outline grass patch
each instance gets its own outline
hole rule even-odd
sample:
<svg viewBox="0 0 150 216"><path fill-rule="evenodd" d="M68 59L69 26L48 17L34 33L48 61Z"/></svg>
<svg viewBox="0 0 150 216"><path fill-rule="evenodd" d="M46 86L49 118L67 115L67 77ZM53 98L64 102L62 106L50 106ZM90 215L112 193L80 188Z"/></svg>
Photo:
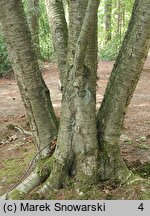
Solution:
<svg viewBox="0 0 150 216"><path fill-rule="evenodd" d="M14 158L14 156L11 158L2 159L4 160L2 162L3 166L1 167L0 178L0 183L1 187L0 194L1 195L5 193L13 187L13 185L17 183L22 176L26 171L28 167L29 162L31 161L34 155L34 154L33 150L29 149L30 150L24 151L22 149L22 145L19 150L19 154ZM31 142L30 145L32 145Z"/></svg>

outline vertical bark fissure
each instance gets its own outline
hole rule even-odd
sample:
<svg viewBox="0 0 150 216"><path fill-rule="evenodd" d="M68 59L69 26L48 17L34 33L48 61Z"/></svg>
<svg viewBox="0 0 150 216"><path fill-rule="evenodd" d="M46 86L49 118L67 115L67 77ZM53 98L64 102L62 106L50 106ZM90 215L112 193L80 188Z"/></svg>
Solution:
<svg viewBox="0 0 150 216"><path fill-rule="evenodd" d="M117 60L115 64L108 83L102 104L98 113L97 120L98 136L101 152L100 158L101 158L100 164L101 168L101 175L102 179L118 178L120 174L120 178L124 178L127 176L122 173L129 173L120 155L120 151L118 142L120 136L126 110L129 104L138 81L149 49L150 43L150 30L149 26L150 20L150 12L148 8L150 7L150 0L141 1L143 0L136 0L134 5L132 17L125 37L119 54Z"/></svg>
<svg viewBox="0 0 150 216"><path fill-rule="evenodd" d="M7 47L9 52L9 55L20 90L23 101L26 108L27 112L37 143L37 149L39 150L46 146L47 146L41 153L44 157L49 153L50 149L48 145L53 137L57 135L58 124L50 99L49 91L42 77L38 64L31 39L31 35L25 17L23 6L20 0L17 1L17 6L15 0L12 0L7 3L4 1L0 1L0 13L1 11L0 19L1 17L3 31L6 38Z"/></svg>

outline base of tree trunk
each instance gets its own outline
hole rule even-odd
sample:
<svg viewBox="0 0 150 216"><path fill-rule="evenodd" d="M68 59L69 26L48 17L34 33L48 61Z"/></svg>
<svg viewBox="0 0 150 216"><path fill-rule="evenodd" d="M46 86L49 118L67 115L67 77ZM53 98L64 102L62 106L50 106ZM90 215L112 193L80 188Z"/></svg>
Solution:
<svg viewBox="0 0 150 216"><path fill-rule="evenodd" d="M83 161L83 156L77 159L69 166L66 159L63 163L59 164L57 160L55 160L53 156L50 158L44 158L38 161L37 165L34 171L19 185L14 189L1 197L1 199L15 200L34 199L38 200L41 199L54 199L56 190L57 191L71 186L71 190L73 194L76 194L76 199L90 199L92 196L92 199L101 199L101 191L100 187L108 185L115 189L114 194L123 194L124 190L126 194L122 195L127 197L125 198L127 199L133 198L134 194L138 196L144 197L145 199L150 198L150 182L145 180L138 176L133 174L132 172L127 169L123 172L120 171L120 177L118 174L118 179L113 180L101 181L98 174L98 170L95 164L95 159L91 157L86 156Z"/></svg>

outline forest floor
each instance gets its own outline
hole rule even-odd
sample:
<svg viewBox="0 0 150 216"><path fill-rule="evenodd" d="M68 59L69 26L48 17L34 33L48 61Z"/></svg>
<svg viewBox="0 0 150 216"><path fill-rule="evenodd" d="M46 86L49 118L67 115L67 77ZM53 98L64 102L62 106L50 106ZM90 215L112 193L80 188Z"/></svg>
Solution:
<svg viewBox="0 0 150 216"><path fill-rule="evenodd" d="M17 85L13 75L8 74L4 78L0 79L0 195L11 189L20 179L23 174L27 171L30 162L35 155L34 148L34 141L32 137L24 134L18 129L14 128L15 125L27 130L29 130L29 127L24 106L23 105ZM150 178L150 55L146 60L142 74L127 112L123 129L120 141L121 152L124 159L128 166L134 171L138 172L143 177ZM61 93L58 87L58 73L56 65L48 62L41 63L42 72L45 80L50 90L53 105L57 115L60 116L61 97ZM97 110L101 103L107 82L114 63L115 62L103 61L99 63L98 73L99 79L97 83ZM65 198L60 195L60 199Z"/></svg>

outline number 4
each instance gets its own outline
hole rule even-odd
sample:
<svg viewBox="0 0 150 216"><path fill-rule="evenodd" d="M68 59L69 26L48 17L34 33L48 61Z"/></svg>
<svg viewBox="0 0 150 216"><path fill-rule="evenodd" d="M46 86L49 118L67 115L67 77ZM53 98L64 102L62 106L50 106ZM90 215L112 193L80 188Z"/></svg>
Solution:
<svg viewBox="0 0 150 216"><path fill-rule="evenodd" d="M144 209L143 203L141 203L138 208L139 210L143 211Z"/></svg>

